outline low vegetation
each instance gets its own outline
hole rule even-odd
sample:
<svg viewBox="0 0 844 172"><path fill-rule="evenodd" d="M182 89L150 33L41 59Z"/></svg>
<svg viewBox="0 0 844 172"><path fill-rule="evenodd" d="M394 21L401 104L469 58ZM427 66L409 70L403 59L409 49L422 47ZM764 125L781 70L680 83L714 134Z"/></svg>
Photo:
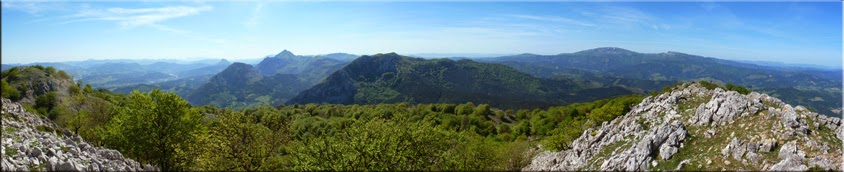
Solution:
<svg viewBox="0 0 844 172"><path fill-rule="evenodd" d="M163 170L208 170L219 171L242 170L248 171L271 170L518 170L528 164L538 143L550 151L568 148L565 144L582 133L584 128L592 127L623 114L641 101L642 96L627 96L542 109L514 110L497 109L486 104L414 104L404 103L361 105L292 105L273 107L267 105L238 110L222 109L210 106L193 107L174 93L153 90L145 93L115 94L103 89L95 90L79 81L74 86L80 90L69 88L66 96L58 90L35 96L32 110L46 116L93 144L119 150L127 156L141 162L154 164ZM3 72L3 84L11 80L20 83L8 70ZM8 87L4 87L4 92L20 92L19 88ZM17 72L18 76L32 73ZM38 128L48 132L52 128ZM44 67L41 72L50 73Z"/></svg>

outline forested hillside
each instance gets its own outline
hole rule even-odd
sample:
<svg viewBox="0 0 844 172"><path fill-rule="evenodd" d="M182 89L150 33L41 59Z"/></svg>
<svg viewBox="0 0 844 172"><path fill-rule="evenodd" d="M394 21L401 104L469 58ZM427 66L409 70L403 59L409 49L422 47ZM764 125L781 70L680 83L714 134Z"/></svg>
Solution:
<svg viewBox="0 0 844 172"><path fill-rule="evenodd" d="M633 93L626 89L618 87L596 87L589 84L566 79L546 79L536 78L503 65L476 62L471 60L454 61L449 59L438 59L428 60L403 56L393 53L362 56L331 75L324 81L294 97L288 104L324 103L341 104L363 104L407 102L412 103L446 103L475 102L487 104L503 108L528 108L547 107L558 105L591 100Z"/></svg>
<svg viewBox="0 0 844 172"><path fill-rule="evenodd" d="M564 148L558 143L570 141L585 129L594 126L624 113L641 100L642 96L627 96L535 110L504 110L485 104L464 103L460 104L413 104L409 103L358 105L319 105L315 104L280 106L263 106L239 110L220 109L210 106L192 106L176 94L156 90L142 93L137 91L127 95L110 93L106 90L93 90L86 86L78 90L74 87L60 87L43 94L33 94L34 103L21 101L20 92L33 92L7 83L28 85L38 81L23 76L36 76L47 79L57 79L62 75L43 67L20 67L2 72L3 96L22 103L29 112L44 116L80 136L92 144L118 150L123 154L142 163L150 163L163 170L470 170L518 170L525 166L536 150L534 145L541 143L550 148Z"/></svg>
<svg viewBox="0 0 844 172"><path fill-rule="evenodd" d="M586 50L573 53L566 53L555 55L546 55L524 54L492 58L478 59L485 62L500 63L535 76L547 78L571 78L605 86L622 86L641 89L642 91L657 90L663 87L677 82L703 80L723 84L729 83L744 86L756 91L777 95L787 103L807 106L823 114L830 115L841 115L842 98L840 70L826 71L769 67L676 52L654 53L640 53L620 48L610 47L605 47Z"/></svg>

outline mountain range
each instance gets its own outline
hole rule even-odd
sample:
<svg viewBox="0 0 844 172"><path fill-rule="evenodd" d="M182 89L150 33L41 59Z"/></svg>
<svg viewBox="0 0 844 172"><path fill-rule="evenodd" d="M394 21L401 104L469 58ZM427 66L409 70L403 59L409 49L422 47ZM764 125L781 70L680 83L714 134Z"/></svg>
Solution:
<svg viewBox="0 0 844 172"><path fill-rule="evenodd" d="M186 98L194 105L211 105L221 107L246 107L263 104L272 105L314 103L366 104L396 102L433 103L457 103L464 102L487 103L506 108L527 108L544 107L624 94L643 94L660 90L677 82L704 80L719 84L734 84L782 98L786 103L804 106L822 114L841 114L841 71L807 66L797 68L727 60L675 52L653 53L641 53L614 47L604 47L575 52L552 55L520 54L507 56L482 58L419 59L393 53L361 56L343 53L319 55L296 55L287 50L265 58L253 64L231 63L225 60L188 63L114 60L53 63L37 63L62 69L84 82L98 88L107 88L115 92L126 93L136 90L146 91L156 88L175 92Z"/></svg>
<svg viewBox="0 0 844 172"><path fill-rule="evenodd" d="M230 65L224 70L210 78L208 82L185 94L185 98L194 105L210 105L220 107L242 108L261 104L278 105L286 102L301 91L311 87L332 73L343 67L353 55L347 54L336 54L312 56L298 56L289 51L285 50L274 56L265 58L255 66L243 63L235 63Z"/></svg>
<svg viewBox="0 0 844 172"><path fill-rule="evenodd" d="M404 102L413 103L448 103L469 102L489 104L500 107L513 108L537 108L633 93L620 87L600 88L587 87L566 79L543 79L530 76L503 65L476 62L471 60L463 60L455 61L448 59L440 59L428 60L403 56L393 53L362 56L331 75L324 81L294 97L288 104L324 103L337 104L364 104Z"/></svg>

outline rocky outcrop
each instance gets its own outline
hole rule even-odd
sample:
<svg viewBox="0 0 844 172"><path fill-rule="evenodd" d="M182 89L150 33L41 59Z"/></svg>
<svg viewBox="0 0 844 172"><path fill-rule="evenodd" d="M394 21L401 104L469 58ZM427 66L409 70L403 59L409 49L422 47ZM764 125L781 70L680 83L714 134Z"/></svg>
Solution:
<svg viewBox="0 0 844 172"><path fill-rule="evenodd" d="M801 106L794 107L767 95L754 92L746 95L718 88L709 90L698 84L688 83L677 87L670 92L646 98L624 115L593 129L588 129L578 138L573 141L570 149L557 152L543 152L534 157L531 164L523 169L527 171L620 170L773 170L782 171L805 170L812 168L831 170L841 170L843 164L841 142L844 131L840 118L829 117L812 112Z"/></svg>
<svg viewBox="0 0 844 172"><path fill-rule="evenodd" d="M126 158L118 151L97 146L87 143L79 136L66 129L60 127L44 117L27 112L19 103L13 102L8 99L2 99L2 146L0 150L2 157L2 171L32 171L36 170L41 171L158 171L158 169L148 164L144 165L131 159Z"/></svg>

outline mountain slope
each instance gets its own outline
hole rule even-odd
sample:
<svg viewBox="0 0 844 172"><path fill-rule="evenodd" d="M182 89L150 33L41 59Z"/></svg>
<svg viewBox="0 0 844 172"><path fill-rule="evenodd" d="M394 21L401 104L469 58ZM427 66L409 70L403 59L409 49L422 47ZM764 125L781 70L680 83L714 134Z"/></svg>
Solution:
<svg viewBox="0 0 844 172"><path fill-rule="evenodd" d="M606 86L618 86L622 85L645 90L657 90L663 87L679 81L708 80L718 83L730 83L747 87L755 91L765 90L766 93L787 95L780 98L790 103L808 102L800 105L808 106L824 114L840 114L842 102L829 100L841 100L841 84L840 71L830 72L795 70L779 70L775 68L761 66L676 52L656 53L640 53L627 50L621 48L605 47L564 54L552 55L523 54L493 58L478 59L483 61L507 65L517 70L531 74L535 76L549 78L561 77L570 78L577 78ZM824 102L812 101L817 100L814 92L826 92L833 97ZM794 90L782 88L798 88Z"/></svg>
<svg viewBox="0 0 844 172"><path fill-rule="evenodd" d="M842 140L844 133L840 118L823 116L807 110L801 106L793 107L773 97L753 92L746 95L718 88L708 89L698 84L685 84L674 88L669 92L646 98L628 113L598 127L585 130L581 136L569 144L569 149L558 152L545 152L534 157L531 164L523 169L531 171L548 170L561 170L565 171L580 170L706 170L768 170L789 171L814 169L835 170L842 170Z"/></svg>
<svg viewBox="0 0 844 172"><path fill-rule="evenodd" d="M20 103L2 98L2 146L2 171L124 171L158 171L157 168L148 164L144 165L131 159L126 158L118 151L96 146L85 141L81 137L66 129L60 127L45 117L36 115L26 110Z"/></svg>
<svg viewBox="0 0 844 172"><path fill-rule="evenodd" d="M331 58L324 56L298 56L287 50L284 50L273 57L264 58L260 63L256 65L256 69L264 76L269 76L277 74L294 74L299 75L304 82L315 84L323 79L335 71L343 67L348 61L334 59L337 58L343 58L348 59L347 54L331 54Z"/></svg>
<svg viewBox="0 0 844 172"><path fill-rule="evenodd" d="M552 77L556 71L562 71L572 69L587 71L610 76L638 79L678 81L701 78L715 78L724 82L740 85L757 87L784 86L812 86L827 87L840 86L840 80L836 81L825 79L823 77L797 71L782 71L760 68L739 67L736 62L675 52L658 53L652 54L635 52L624 49L612 47L605 47L564 54L546 56L527 54L486 59L491 62L506 64L517 63L529 64L529 66L521 66L516 70L529 70L529 68L541 68L551 72L536 72L531 74L544 77ZM749 63L742 66L751 66Z"/></svg>
<svg viewBox="0 0 844 172"><path fill-rule="evenodd" d="M405 102L414 103L461 103L465 102L486 103L494 106L512 108L516 107L525 108L544 107L556 104L562 104L585 100L589 100L630 93L630 91L618 87L602 88L593 88L579 85L571 80L554 80L535 78L502 65L475 62L470 60L455 61L447 59L440 59L428 60L403 56L393 53L360 57L315 86L300 93L287 104L323 103L344 104L363 104Z"/></svg>
<svg viewBox="0 0 844 172"><path fill-rule="evenodd" d="M300 91L305 89L310 85L300 80L296 75L288 74L276 74L269 76L262 76L257 69L250 65L242 63L233 63L227 68L209 79L207 83L190 92L185 98L192 104L197 105L210 105L218 107L233 107L238 108L247 107L256 104L264 104L277 105L283 103L289 98L294 96Z"/></svg>

